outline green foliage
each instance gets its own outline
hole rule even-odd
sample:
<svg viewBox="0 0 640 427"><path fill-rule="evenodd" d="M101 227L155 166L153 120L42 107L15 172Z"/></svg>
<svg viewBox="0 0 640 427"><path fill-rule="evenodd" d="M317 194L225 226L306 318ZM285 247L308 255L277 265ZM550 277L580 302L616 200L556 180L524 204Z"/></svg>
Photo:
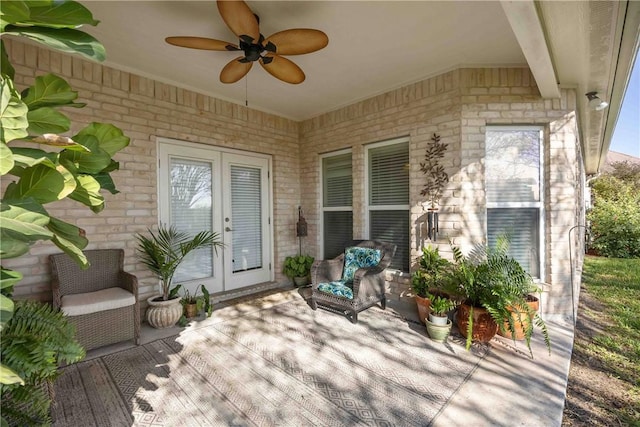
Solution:
<svg viewBox="0 0 640 427"><path fill-rule="evenodd" d="M150 238L139 233L135 236L138 242L138 252L141 261L149 270L155 274L160 281L163 300L170 299L171 286L173 277L177 269L186 256L193 251L205 247L212 246L217 256L217 250L225 245L220 241L218 234L207 231L203 231L192 237L187 233L178 231L175 226L167 227L161 224L156 233L149 229Z"/></svg>
<svg viewBox="0 0 640 427"><path fill-rule="evenodd" d="M206 313L208 318L212 315L212 308L210 300L210 294L208 290L204 284L200 284L194 292L190 292L185 286L184 288L183 295L181 301L184 304L196 304L198 313L202 310ZM201 296L197 295L199 290L201 290L202 294Z"/></svg>
<svg viewBox="0 0 640 427"><path fill-rule="evenodd" d="M283 272L286 276L290 278L299 277L305 277L309 275L312 266L315 258L307 255L299 255L297 256L292 256L286 257L284 263L283 268Z"/></svg>
<svg viewBox="0 0 640 427"><path fill-rule="evenodd" d="M443 166L440 164L440 160L444 157L447 147L445 143L440 143L440 136L434 133L430 142L427 146L425 156L425 161L420 163L420 170L425 175L426 183L421 193L422 196L426 196L431 205L431 208L436 208L445 185L449 179L448 175L445 171Z"/></svg>
<svg viewBox="0 0 640 427"><path fill-rule="evenodd" d="M430 295L429 297L431 302L430 307L431 312L436 316L442 317L446 316L449 311L455 308L455 302L445 297L437 296Z"/></svg>
<svg viewBox="0 0 640 427"><path fill-rule="evenodd" d="M439 248L429 246L422 249L422 255L418 260L419 267L412 276L411 286L414 293L422 298L426 298L430 290L441 287L440 281L443 277L445 270L452 264L447 260L441 257L439 253Z"/></svg>
<svg viewBox="0 0 640 427"><path fill-rule="evenodd" d="M507 331L515 338L516 325L511 316L512 310L516 309L521 315L529 316L533 321L525 324L524 334L527 347L531 353L530 341L535 326L541 330L547 347L550 352L550 340L546 326L542 318L527 305L527 295L537 290L530 275L523 269L517 261L508 255L508 241L504 238L499 238L496 248L484 248L480 262L472 262L470 258L464 256L459 247L452 247L455 261L453 268L448 269L446 273L446 290L452 294L457 296L473 307L482 307L488 312L503 332ZM470 346L472 339L472 320L473 312L471 309L467 334L467 350Z"/></svg>
<svg viewBox="0 0 640 427"><path fill-rule="evenodd" d="M640 173L631 167L621 170L617 169L611 174L604 175L593 181L592 188L594 199L594 206L587 215L590 225L591 247L597 251L601 256L620 258L640 258L640 185L638 184ZM615 177L616 173L624 179ZM640 171L640 166L636 169Z"/></svg>
<svg viewBox="0 0 640 427"><path fill-rule="evenodd" d="M621 407L601 406L602 410L611 414L607 419L620 419L620 425L640 425L640 375L640 317L638 313L640 309L640 259L619 259L587 256L584 263L583 276L583 286L587 293L602 305L597 304L585 306L580 313L589 322L604 326L586 340L577 340L573 351L609 376L617 378L628 386L628 404Z"/></svg>
<svg viewBox="0 0 640 427"><path fill-rule="evenodd" d="M52 74L36 77L32 85L20 93L14 84L15 70L9 60L4 42L0 39L0 174L5 182L9 182L0 201L0 261L24 255L35 241L49 240L85 268L89 265L82 251L88 243L84 230L49 215L44 205L67 198L77 201L97 213L104 209L104 199L100 193L103 189L114 193L118 192L109 174L120 166L110 158L129 143L129 139L117 127L95 122L71 137L59 135L70 130L71 122L61 109L68 107L82 108L84 104L76 102L77 94L64 79ZM52 379L58 362L75 362L84 354L73 340L73 333L62 316L51 313L51 309L33 305L14 305L12 298L13 286L23 278L21 273L0 267L0 328L2 332L2 363L0 367L0 386L2 390L2 414L18 425L37 424L46 420L49 398L39 386ZM0 10L0 33L30 40L50 48L100 61L105 59L105 49L96 39L79 29L83 24L94 25L98 23L87 8L75 1L58 0L20 1L3 1ZM32 404L27 411L17 410L10 404L29 400Z"/></svg>
<svg viewBox="0 0 640 427"><path fill-rule="evenodd" d="M82 359L85 354L84 350L75 340L75 329L61 312L55 311L50 305L31 301L21 301L16 303L15 310L11 319L6 325L0 338L2 361L24 380L24 385L0 383L2 412L4 417L19 425L31 425L40 424L48 420L49 396L43 393L42 383L55 379L58 374L58 366L62 363L73 363Z"/></svg>

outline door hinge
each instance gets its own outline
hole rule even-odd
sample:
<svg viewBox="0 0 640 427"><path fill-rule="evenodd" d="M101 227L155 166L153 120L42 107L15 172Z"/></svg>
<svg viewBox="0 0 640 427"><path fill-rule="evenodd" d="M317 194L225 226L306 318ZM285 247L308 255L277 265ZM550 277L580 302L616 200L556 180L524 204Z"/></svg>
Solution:
<svg viewBox="0 0 640 427"><path fill-rule="evenodd" d="M269 263L269 268L270 272L272 268L272 264L270 263Z"/></svg>
<svg viewBox="0 0 640 427"><path fill-rule="evenodd" d="M270 217L268 217L268 224L271 225Z"/></svg>

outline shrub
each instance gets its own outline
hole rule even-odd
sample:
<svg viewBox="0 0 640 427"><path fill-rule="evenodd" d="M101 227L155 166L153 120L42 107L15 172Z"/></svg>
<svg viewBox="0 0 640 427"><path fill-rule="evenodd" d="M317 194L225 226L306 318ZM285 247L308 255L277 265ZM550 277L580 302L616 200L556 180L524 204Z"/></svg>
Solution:
<svg viewBox="0 0 640 427"><path fill-rule="evenodd" d="M621 258L640 258L640 190L637 186L634 177L628 180L619 179L612 175L604 175L593 182L592 187L595 205L587 215L590 222L591 247L603 256Z"/></svg>

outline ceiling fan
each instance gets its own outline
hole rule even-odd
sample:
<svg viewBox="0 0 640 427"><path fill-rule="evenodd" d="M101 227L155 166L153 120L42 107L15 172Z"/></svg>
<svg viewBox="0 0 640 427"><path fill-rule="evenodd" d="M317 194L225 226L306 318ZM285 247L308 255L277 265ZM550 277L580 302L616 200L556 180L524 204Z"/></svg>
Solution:
<svg viewBox="0 0 640 427"><path fill-rule="evenodd" d="M227 26L239 39L238 45L220 40L202 37L184 36L166 37L165 42L177 46L197 49L217 51L241 51L245 54L231 61L222 69L219 80L223 83L235 83L244 77L250 70L254 62L258 61L263 68L273 76L287 83L298 84L305 80L305 75L301 68L291 61L280 55L298 55L310 53L326 47L328 43L328 37L323 31L312 29L291 29L278 32L266 38L260 33L258 16L254 14L244 1L227 1L217 0L217 6L220 14Z"/></svg>

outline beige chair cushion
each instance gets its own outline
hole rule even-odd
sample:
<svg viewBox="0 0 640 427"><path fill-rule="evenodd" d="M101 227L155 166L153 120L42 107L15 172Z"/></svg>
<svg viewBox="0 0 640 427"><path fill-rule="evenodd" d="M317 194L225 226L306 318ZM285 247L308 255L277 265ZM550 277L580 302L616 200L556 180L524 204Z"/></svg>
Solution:
<svg viewBox="0 0 640 427"><path fill-rule="evenodd" d="M135 296L126 290L117 287L103 289L98 291L85 293L66 295L61 298L61 308L62 312L69 316L77 316L113 309L121 308L135 304Z"/></svg>

